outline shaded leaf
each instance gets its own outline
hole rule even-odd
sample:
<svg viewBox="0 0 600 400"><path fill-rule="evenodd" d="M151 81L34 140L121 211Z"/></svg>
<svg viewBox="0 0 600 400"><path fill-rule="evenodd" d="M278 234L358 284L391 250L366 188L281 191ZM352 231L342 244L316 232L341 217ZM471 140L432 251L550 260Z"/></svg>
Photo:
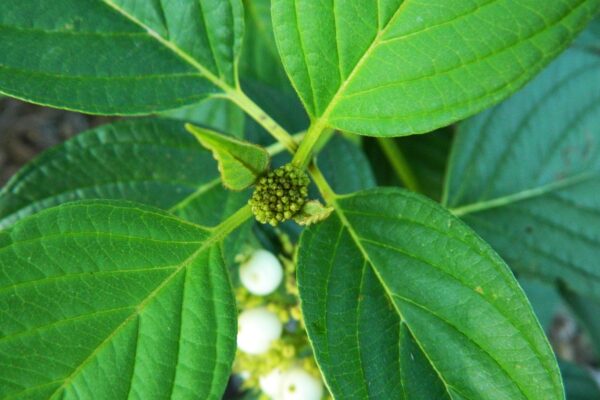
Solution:
<svg viewBox="0 0 600 400"><path fill-rule="evenodd" d="M600 302L596 299L582 296L572 291L563 288L561 294L566 303L575 316L578 321L587 332L591 340L597 355L600 355L600 320L598 317L600 314Z"/></svg>
<svg viewBox="0 0 600 400"><path fill-rule="evenodd" d="M211 231L176 218L159 210L131 203L108 201L85 201L49 209L22 220L0 235L0 394L2 398L76 399L81 398L140 398L219 399L225 389L235 351L236 312L235 301L218 243L223 233L219 229Z"/></svg>
<svg viewBox="0 0 600 400"><path fill-rule="evenodd" d="M318 164L328 182L337 193L344 194L374 187L376 183L371 167L365 155L360 147L350 141L339 135L335 135L326 145L317 157Z"/></svg>
<svg viewBox="0 0 600 400"><path fill-rule="evenodd" d="M113 114L147 114L195 103L209 95L225 92L237 86L236 61L242 47L243 23L243 8L240 0L205 0L151 1L107 0L83 2L79 0L54 0L50 8L45 0L4 0L0 17L0 92L23 100L46 105L92 113Z"/></svg>
<svg viewBox="0 0 600 400"><path fill-rule="evenodd" d="M592 377L589 372L580 367L570 363L562 362L560 364L561 371L565 384L565 388L568 400L595 400L600 398L600 389Z"/></svg>
<svg viewBox="0 0 600 400"><path fill-rule="evenodd" d="M170 211L193 222L208 226L215 225L239 208L247 199L247 193L230 193L222 187L214 159L194 138L185 131L181 122L162 119L136 119L99 127L83 133L42 154L19 171L0 192L0 227L7 227L19 219L43 209L74 200L87 199L120 199L140 202Z"/></svg>
<svg viewBox="0 0 600 400"><path fill-rule="evenodd" d="M245 119L244 113L238 107L228 100L221 98L209 98L196 104L160 113L161 116L172 119L176 119L191 123L210 127L217 130L241 139L244 135Z"/></svg>
<svg viewBox="0 0 600 400"><path fill-rule="evenodd" d="M278 52L275 42L271 20L271 0L244 0L245 18L245 28L244 43L240 60L240 74L245 80L249 80L261 82L275 88L292 91L292 89L282 64Z"/></svg>
<svg viewBox="0 0 600 400"><path fill-rule="evenodd" d="M600 298L600 271L597 264L600 257L600 132L600 55L576 47L568 51L522 91L504 103L462 124L452 151L446 188L445 203L493 245L496 249L521 276L531 276L551 282L562 281L572 290Z"/></svg>
<svg viewBox="0 0 600 400"><path fill-rule="evenodd" d="M547 283L532 279L520 278L519 282L532 306L535 313L543 329L549 334L551 330L554 319L559 310L564 309L564 304L556 287Z"/></svg>
<svg viewBox="0 0 600 400"><path fill-rule="evenodd" d="M263 148L251 143L229 137L212 130L195 126L190 124L186 124L186 128L203 146L211 151L218 164L222 182L227 188L239 191L247 188L253 184L255 180L267 171L270 161L270 154Z"/></svg>
<svg viewBox="0 0 600 400"><path fill-rule="evenodd" d="M387 0L351 1L273 0L272 13L275 36L285 68L310 115L316 123L355 133L378 136L396 136L427 132L464 118L488 107L515 91L565 48L577 31L581 30L599 9L600 0L569 0L549 3L545 0L455 0L451 2L444 0Z"/></svg>
<svg viewBox="0 0 600 400"><path fill-rule="evenodd" d="M426 398L479 399L563 399L563 390L554 355L524 294L504 262L469 228L438 205L421 196L398 189L376 189L332 198L336 212L325 221L307 229L302 235L298 256L298 277L302 308L310 339L329 388L337 399L403 399ZM401 339L409 332L415 344ZM424 398L423 391L432 391Z"/></svg>

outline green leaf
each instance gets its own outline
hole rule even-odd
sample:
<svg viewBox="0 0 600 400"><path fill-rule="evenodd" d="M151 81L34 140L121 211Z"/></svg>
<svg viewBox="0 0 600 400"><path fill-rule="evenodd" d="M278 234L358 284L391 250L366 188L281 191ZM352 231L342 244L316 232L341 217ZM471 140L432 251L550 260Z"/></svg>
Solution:
<svg viewBox="0 0 600 400"><path fill-rule="evenodd" d="M568 400L596 400L600 398L600 388L589 372L578 366L569 363L561 362L560 365L561 371L565 384L565 388Z"/></svg>
<svg viewBox="0 0 600 400"><path fill-rule="evenodd" d="M245 117L243 111L227 99L221 98L209 98L196 104L160 113L162 117L181 120L187 122L210 127L217 130L231 135L240 139L244 137Z"/></svg>
<svg viewBox="0 0 600 400"><path fill-rule="evenodd" d="M263 148L251 143L229 137L212 130L195 126L190 124L186 124L186 128L203 146L211 151L218 163L222 181L225 186L230 189L239 191L247 188L253 184L257 178L267 171L270 161L270 154Z"/></svg>
<svg viewBox="0 0 600 400"><path fill-rule="evenodd" d="M379 136L396 136L427 132L464 118L488 107L515 91L565 48L574 35L594 16L600 5L600 0L568 0L549 3L545 0L428 0L313 1L309 0L273 0L272 12L275 35L285 68L310 115L318 124L361 134Z"/></svg>
<svg viewBox="0 0 600 400"><path fill-rule="evenodd" d="M209 230L189 223L156 209L130 203L107 201L86 201L48 209L21 221L0 235L0 395L3 399L75 399L84 398L111 399L136 398L220 399L228 379L235 351L236 313L235 301L218 243L225 233L223 229Z"/></svg>
<svg viewBox="0 0 600 400"><path fill-rule="evenodd" d="M208 226L215 225L239 208L247 199L247 193L233 193L222 188L215 162L210 153L201 147L197 140L185 131L181 122L162 119L136 119L99 127L83 133L64 143L44 153L19 171L0 192L0 227L9 226L19 219L43 209L78 199L120 199L140 202L167 210L193 222Z"/></svg>
<svg viewBox="0 0 600 400"><path fill-rule="evenodd" d="M325 221L306 230L301 239L298 257L298 278L302 308L309 336L329 388L337 399L564 399L563 390L554 355L524 294L504 262L473 231L437 204L410 192L392 188L371 190L332 198L337 211ZM418 391L431 391L427 396Z"/></svg>
<svg viewBox="0 0 600 400"><path fill-rule="evenodd" d="M600 243L600 134L597 127L600 116L600 54L575 47L564 54L525 89L504 103L462 124L452 151L446 187L445 203L486 239L521 276L534 276L552 283L561 279L571 290L600 299L600 270L598 266Z"/></svg>
<svg viewBox="0 0 600 400"><path fill-rule="evenodd" d="M92 113L113 114L146 114L195 103L209 95L225 92L237 86L236 60L240 52L243 32L243 8L240 0L208 0L150 1L104 0L83 2L79 0L54 0L50 6L45 0L4 0L0 17L0 92L34 103Z"/></svg>

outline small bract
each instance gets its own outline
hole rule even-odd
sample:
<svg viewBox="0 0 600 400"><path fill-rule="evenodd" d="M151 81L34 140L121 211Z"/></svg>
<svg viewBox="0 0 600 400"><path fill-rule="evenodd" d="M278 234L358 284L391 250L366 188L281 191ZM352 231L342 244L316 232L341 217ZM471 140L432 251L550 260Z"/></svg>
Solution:
<svg viewBox="0 0 600 400"><path fill-rule="evenodd" d="M282 332L282 325L276 314L263 307L243 311L239 316L238 321L237 345L240 350L251 355L257 355L262 354L269 350L272 342L280 337Z"/></svg>
<svg viewBox="0 0 600 400"><path fill-rule="evenodd" d="M281 283L283 276L283 269L280 262L271 252L261 249L254 252L248 260L240 268L240 279L242 283L248 290L252 294L263 296L272 293Z"/></svg>
<svg viewBox="0 0 600 400"><path fill-rule="evenodd" d="M296 366L287 371L283 376L282 395L281 400L320 400L323 395L323 386L321 381L300 367Z"/></svg>

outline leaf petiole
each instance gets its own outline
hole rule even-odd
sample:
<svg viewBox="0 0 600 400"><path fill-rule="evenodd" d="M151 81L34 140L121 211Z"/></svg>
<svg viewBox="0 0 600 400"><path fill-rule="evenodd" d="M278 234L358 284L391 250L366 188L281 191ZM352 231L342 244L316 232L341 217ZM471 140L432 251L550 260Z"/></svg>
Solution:
<svg viewBox="0 0 600 400"><path fill-rule="evenodd" d="M406 187L408 189L414 192L421 192L421 189L413 171L404 154L396 142L392 138L378 137L377 142L400 180Z"/></svg>
<svg viewBox="0 0 600 400"><path fill-rule="evenodd" d="M237 89L227 91L227 98L239 107L255 120L259 124L270 134L284 146L289 152L293 154L299 146L291 135L258 105L244 93L241 89L237 88Z"/></svg>

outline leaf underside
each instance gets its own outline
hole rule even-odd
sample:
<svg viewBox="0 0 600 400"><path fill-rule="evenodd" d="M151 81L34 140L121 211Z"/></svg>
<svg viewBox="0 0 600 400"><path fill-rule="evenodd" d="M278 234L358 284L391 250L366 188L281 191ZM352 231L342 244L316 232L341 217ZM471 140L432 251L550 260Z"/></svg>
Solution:
<svg viewBox="0 0 600 400"><path fill-rule="evenodd" d="M353 0L322 1L300 0L273 0L272 7L275 35L285 68L310 115L321 123L343 130L367 135L394 136L426 132L464 118L488 107L515 91L565 48L572 38L594 16L600 5L600 0L566 0L550 4L545 0L403 0L373 0L357 2Z"/></svg>
<svg viewBox="0 0 600 400"><path fill-rule="evenodd" d="M376 189L336 198L336 211L329 219L305 231L301 239L298 257L298 278L303 312L310 339L329 388L336 398L363 399L563 399L563 392L560 377L553 353L520 287L502 260L466 226L439 206L420 196L397 189Z"/></svg>
<svg viewBox="0 0 600 400"><path fill-rule="evenodd" d="M23 220L0 234L0 310L11 310L0 312L0 397L7 399L148 398L219 399L225 388L235 351L236 311L234 298L217 241L208 230L176 218L159 210L131 203L102 201L86 201L46 210Z"/></svg>
<svg viewBox="0 0 600 400"><path fill-rule="evenodd" d="M515 271L552 282L563 281L572 291L600 298L600 271L597 267L600 253L600 130L597 123L600 118L600 54L575 46L563 55L526 88L506 102L462 124L451 156L446 189L446 204L451 208L498 250Z"/></svg>
<svg viewBox="0 0 600 400"><path fill-rule="evenodd" d="M83 133L64 143L44 153L18 172L0 192L0 227L7 227L26 216L47 208L71 201L86 199L119 199L139 202L170 211L190 221L206 226L214 226L239 208L247 200L247 194L229 192L221 184L214 159L183 127L183 122L164 119L136 119L99 127Z"/></svg>
<svg viewBox="0 0 600 400"><path fill-rule="evenodd" d="M114 0L87 1L73 0L53 0L50 8L45 0L4 0L0 17L0 92L31 102L90 113L113 114L147 114L194 103L210 95L223 92L224 88L236 86L236 60L240 52L243 29L243 9L240 0L220 0L142 1Z"/></svg>

